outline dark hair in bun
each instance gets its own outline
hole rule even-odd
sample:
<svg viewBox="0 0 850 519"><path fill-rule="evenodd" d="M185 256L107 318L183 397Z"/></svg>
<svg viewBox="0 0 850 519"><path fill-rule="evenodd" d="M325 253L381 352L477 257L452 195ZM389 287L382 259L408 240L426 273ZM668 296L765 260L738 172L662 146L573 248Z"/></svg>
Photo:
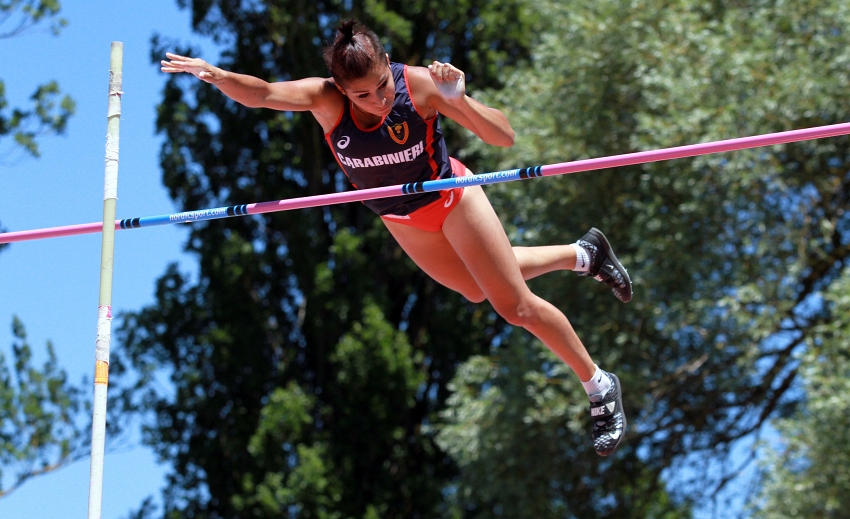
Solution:
<svg viewBox="0 0 850 519"><path fill-rule="evenodd" d="M331 75L338 83L361 78L367 75L375 66L383 61L386 53L383 46L376 34L355 20L345 20L340 23L333 43L324 49L323 56Z"/></svg>

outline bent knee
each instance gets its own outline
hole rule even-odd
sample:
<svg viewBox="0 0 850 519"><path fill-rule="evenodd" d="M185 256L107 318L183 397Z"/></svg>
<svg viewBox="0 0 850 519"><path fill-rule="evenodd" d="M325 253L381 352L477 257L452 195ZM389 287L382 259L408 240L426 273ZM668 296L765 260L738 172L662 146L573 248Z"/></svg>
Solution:
<svg viewBox="0 0 850 519"><path fill-rule="evenodd" d="M473 289L471 290L466 290L458 291L461 295L469 301L473 303L479 303L483 302L487 299L484 293L479 289Z"/></svg>
<svg viewBox="0 0 850 519"><path fill-rule="evenodd" d="M473 281L464 282L467 280L455 281L457 282L441 282L441 284L459 294L472 303L480 303L486 300L487 298L481 288Z"/></svg>
<svg viewBox="0 0 850 519"><path fill-rule="evenodd" d="M533 325L539 318L538 305L535 296L517 301L495 302L491 301L497 313L511 325L526 328L530 325Z"/></svg>

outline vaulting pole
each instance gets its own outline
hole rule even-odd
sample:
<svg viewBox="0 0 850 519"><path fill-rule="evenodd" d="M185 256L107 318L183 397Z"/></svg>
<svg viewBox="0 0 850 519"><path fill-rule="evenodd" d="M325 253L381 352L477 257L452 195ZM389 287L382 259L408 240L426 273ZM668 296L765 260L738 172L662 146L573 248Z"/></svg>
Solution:
<svg viewBox="0 0 850 519"><path fill-rule="evenodd" d="M103 218L102 235L101 267L95 360L94 393L88 519L101 519L105 441L105 432L108 374L111 333L112 305L112 293L115 226L109 223L115 221L117 197L120 116L121 112L123 53L123 42L111 42L106 147L105 157Z"/></svg>

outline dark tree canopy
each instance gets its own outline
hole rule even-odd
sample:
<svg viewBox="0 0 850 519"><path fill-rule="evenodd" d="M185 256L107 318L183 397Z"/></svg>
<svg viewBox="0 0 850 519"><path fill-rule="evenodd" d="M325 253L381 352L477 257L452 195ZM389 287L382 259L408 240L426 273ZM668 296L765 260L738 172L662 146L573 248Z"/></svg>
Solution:
<svg viewBox="0 0 850 519"><path fill-rule="evenodd" d="M426 278L404 256L377 219L360 204L195 225L186 247L199 261L198 280L171 269L157 283L157 304L127 317L122 333L128 364L142 372L141 389L124 403L154 412L145 438L172 467L164 515L204 517L279 517L285 512L301 517L434 517L442 513L444 485L457 473L453 462L434 442L432 424L448 395L447 385L460 361L486 349L505 327L486 306L473 306ZM493 25L497 13L521 12L518 2L463 2L450 7L424 2L373 5L352 11L335 4L221 2L192 2L194 26L199 33L212 36L223 46L221 67L276 80L328 75L320 54L340 17L357 17L383 36L393 60L420 65L437 56L461 65L480 87L500 84L505 68L528 55L531 34L520 25ZM311 115L248 109L232 102L214 88L187 77L174 77L166 84L157 124L166 141L161 153L164 182L180 210L327 193L349 188ZM174 384L174 392L156 393L145 378L164 371ZM156 39L152 58L159 60L166 50L191 51Z"/></svg>
<svg viewBox="0 0 850 519"><path fill-rule="evenodd" d="M632 431L615 458L596 458L588 441L586 400L574 376L527 334L506 326L487 305L473 305L417 272L373 215L357 204L195 224L185 246L200 265L197 278L170 268L157 283L157 303L125 317L121 333L123 362L115 369L142 376L117 410L150 411L146 440L172 468L162 517L470 517L691 517L692 507L725 483L710 460L726 460L732 445L792 408L800 357L818 326L833 319L833 306L818 297L843 274L850 245L848 138L836 139L504 185L487 189L516 244L570 243L594 225L605 230L635 280L635 300L623 306L604 288L566 273L535 281L533 289L565 311L601 367L617 372L624 384ZM378 33L395 61L421 65L436 57L466 70L473 94L506 111L519 136L515 148L495 152L455 130L449 140L464 160L490 171L839 122L847 119L847 16L839 2L700 4L689 2L484 2L250 3L207 0L190 3L195 30L221 43L223 68L274 80L326 75L320 52L340 18L357 17ZM311 116L250 109L232 102L213 87L187 76L169 78L158 113L163 180L180 211L348 190ZM157 37L152 57L157 62L167 50L193 53ZM168 375L174 390L158 391L151 380ZM693 461L696 471L675 471ZM139 515L156 515L147 505Z"/></svg>
<svg viewBox="0 0 850 519"><path fill-rule="evenodd" d="M578 435L555 436L564 421L580 431L583 409L571 406L580 396L572 381L532 348L473 359L462 371L439 443L461 464L468 506L520 510L551 497L551 487L580 497L564 505L576 516L660 517L662 502L639 488L668 484L673 504L705 503L744 460L728 458L733 445L761 430L770 418L790 413L801 394L796 385L804 351L817 360L822 326L847 318L822 296L845 275L850 246L848 137L837 138L597 172L517 187L503 185L491 190L518 244L558 241L570 229L603 228L632 273L636 293L631 305L617 306L577 283L536 283L538 292L564 310L600 364L619 373L634 428L611 469L597 474L595 460L582 461L571 452L585 452ZM839 2L713 4L608 1L537 4L559 30L534 49L534 67L515 75L491 100L508 106L518 137L516 147L503 153L482 150L504 167L608 155L843 122L847 120L847 9ZM494 483L479 483L501 463L496 454L529 443L542 429L558 444L517 460L536 475L510 469ZM458 434L481 422L492 424L476 436ZM563 509L549 508L554 517L564 517ZM471 454L469 437L477 441Z"/></svg>

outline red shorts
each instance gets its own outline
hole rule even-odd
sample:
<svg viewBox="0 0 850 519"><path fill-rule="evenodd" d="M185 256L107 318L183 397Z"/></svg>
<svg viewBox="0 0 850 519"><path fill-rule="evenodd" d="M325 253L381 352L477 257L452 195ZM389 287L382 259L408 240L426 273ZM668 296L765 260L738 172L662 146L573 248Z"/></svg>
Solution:
<svg viewBox="0 0 850 519"><path fill-rule="evenodd" d="M458 204L463 194L464 188L451 188L453 189L440 191L440 198L429 204L414 211L407 215L383 215L380 217L387 221L407 225L429 232L435 232L440 231L447 216ZM454 158L450 156L450 161L453 177L462 177L467 175L467 167Z"/></svg>

